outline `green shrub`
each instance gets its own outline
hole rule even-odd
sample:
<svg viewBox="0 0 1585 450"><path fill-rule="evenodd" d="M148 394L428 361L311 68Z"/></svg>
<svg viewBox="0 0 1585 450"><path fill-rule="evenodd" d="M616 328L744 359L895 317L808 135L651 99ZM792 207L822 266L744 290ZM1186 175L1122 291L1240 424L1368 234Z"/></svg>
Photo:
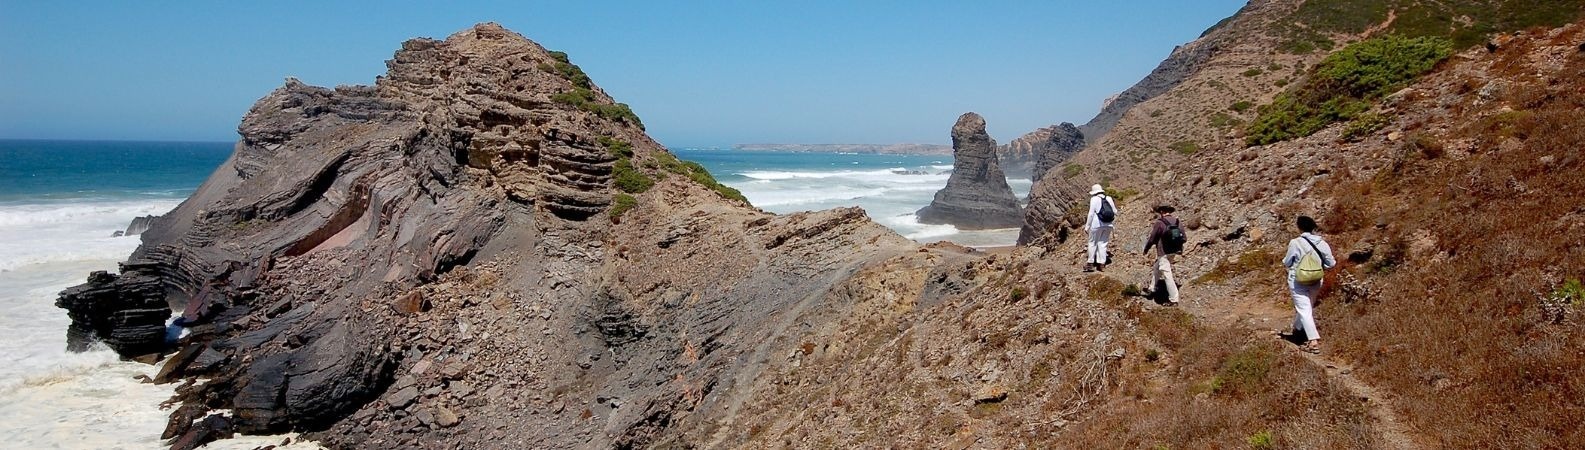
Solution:
<svg viewBox="0 0 1585 450"><path fill-rule="evenodd" d="M1258 388L1265 379L1275 362L1276 356L1266 345L1254 345L1231 355L1225 360L1210 386L1210 393L1246 393Z"/></svg>
<svg viewBox="0 0 1585 450"><path fill-rule="evenodd" d="M1221 129L1242 125L1242 121L1228 114L1221 112L1217 112L1210 116L1209 120L1212 127Z"/></svg>
<svg viewBox="0 0 1585 450"><path fill-rule="evenodd" d="M631 195L623 193L618 193L613 198L613 202L610 207L608 214L611 219L615 220L619 218L628 211L637 206L637 199Z"/></svg>
<svg viewBox="0 0 1585 450"><path fill-rule="evenodd" d="M592 81L580 67L571 63L566 53L557 51L549 51L555 64L539 64L538 69L556 74L572 83L574 87L572 91L555 94L550 98L554 102L571 106L593 113L605 119L622 121L644 129L641 121L626 103L605 104L597 100L594 94Z"/></svg>
<svg viewBox="0 0 1585 450"><path fill-rule="evenodd" d="M1023 287L1013 287L1010 292L1009 300L1014 303L1018 302L1027 297L1028 293Z"/></svg>
<svg viewBox="0 0 1585 450"><path fill-rule="evenodd" d="M1349 46L1330 55L1317 65L1306 82L1281 94L1270 104L1260 107L1258 116L1246 132L1246 144L1263 145L1309 135L1333 123L1352 119L1369 110L1373 101L1400 88L1451 55L1451 45L1446 39L1425 37L1419 38L1390 36L1366 40Z"/></svg>
<svg viewBox="0 0 1585 450"><path fill-rule="evenodd" d="M627 141L606 136L600 136L597 141L607 148L608 152L618 158L629 158L633 157L632 145Z"/></svg>
<svg viewBox="0 0 1585 450"><path fill-rule="evenodd" d="M1270 450L1276 448L1274 436L1270 430L1263 430L1248 437L1247 442L1253 450Z"/></svg>
<svg viewBox="0 0 1585 450"><path fill-rule="evenodd" d="M1260 68L1251 68L1241 73L1242 76L1247 77L1252 77L1259 76L1265 72Z"/></svg>
<svg viewBox="0 0 1585 450"><path fill-rule="evenodd" d="M1242 100L1230 105L1229 109L1233 111L1241 113L1249 109L1254 106L1252 102L1247 100Z"/></svg>
<svg viewBox="0 0 1585 450"><path fill-rule="evenodd" d="M630 159L624 158L616 161L613 167L613 177L616 187L624 192L631 193L642 193L653 187L655 181L647 175L633 167Z"/></svg>
<svg viewBox="0 0 1585 450"><path fill-rule="evenodd" d="M1062 172L1063 178L1073 178L1083 173L1085 169L1084 165L1073 163L1063 165Z"/></svg>
<svg viewBox="0 0 1585 450"><path fill-rule="evenodd" d="M749 203L746 197L742 195L740 191L720 183L712 176L706 168L696 162L680 160L670 153L661 152L650 155L656 160L658 167L667 172L684 176L696 183L715 191L721 197L745 203Z"/></svg>
<svg viewBox="0 0 1585 450"><path fill-rule="evenodd" d="M1191 141L1180 141L1172 144L1168 147L1173 151L1183 155L1191 155L1199 151L1200 149L1199 145L1195 142Z"/></svg>
<svg viewBox="0 0 1585 450"><path fill-rule="evenodd" d="M1424 158L1428 160L1440 158L1445 152L1445 148L1443 144L1435 138L1427 134L1421 133L1415 133L1407 139L1406 143L1413 151L1417 151Z"/></svg>
<svg viewBox="0 0 1585 450"><path fill-rule="evenodd" d="M1278 80L1273 83L1277 87L1283 87L1287 86L1290 82L1288 78L1284 78Z"/></svg>
<svg viewBox="0 0 1585 450"><path fill-rule="evenodd" d="M1579 279L1570 279L1565 282L1553 292L1553 298L1560 300L1570 305L1577 307L1585 305L1585 287Z"/></svg>
<svg viewBox="0 0 1585 450"><path fill-rule="evenodd" d="M1105 195L1112 198L1119 207L1129 199L1140 194L1136 189L1117 189L1110 187L1105 187L1104 190Z"/></svg>
<svg viewBox="0 0 1585 450"><path fill-rule="evenodd" d="M584 89L592 89L592 82L586 73L582 71L580 67L570 63L567 53L556 51L550 51L550 56L555 60L555 64L541 64L539 69L554 73L571 82L574 86Z"/></svg>
<svg viewBox="0 0 1585 450"><path fill-rule="evenodd" d="M1370 113L1366 113L1358 116L1348 123L1343 132L1343 139L1349 141L1357 141L1378 131L1387 125L1391 122L1390 118L1381 114Z"/></svg>

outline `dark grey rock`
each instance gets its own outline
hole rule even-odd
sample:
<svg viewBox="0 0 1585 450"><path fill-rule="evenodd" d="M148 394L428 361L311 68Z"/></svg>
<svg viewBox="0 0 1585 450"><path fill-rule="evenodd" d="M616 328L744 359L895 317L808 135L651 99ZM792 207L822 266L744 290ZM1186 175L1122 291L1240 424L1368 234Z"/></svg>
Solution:
<svg viewBox="0 0 1585 450"><path fill-rule="evenodd" d="M919 222L929 224L950 224L962 229L988 229L1017 227L1021 222L1021 209L999 165L995 143L985 130L985 120L971 111L962 115L952 129L954 153L954 169L946 187L937 192L931 204L917 212Z"/></svg>

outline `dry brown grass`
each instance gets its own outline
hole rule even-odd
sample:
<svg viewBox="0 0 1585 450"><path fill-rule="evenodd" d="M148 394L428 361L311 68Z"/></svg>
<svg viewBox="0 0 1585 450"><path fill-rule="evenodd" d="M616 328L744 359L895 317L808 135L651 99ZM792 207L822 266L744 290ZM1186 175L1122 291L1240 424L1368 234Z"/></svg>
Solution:
<svg viewBox="0 0 1585 450"><path fill-rule="evenodd" d="M1329 380L1321 369L1271 341L1250 341L1247 329L1202 330L1191 324L1189 333L1204 337L1185 341L1183 347L1169 352L1176 361L1176 365L1158 365L1143 357L1133 362L1159 372L1167 381L1144 390L1142 396L1118 399L1098 409L1097 415L1074 425L1062 437L1069 442L1105 443L1108 448L1246 448L1251 436L1270 430L1276 448L1376 448L1364 407L1344 388Z"/></svg>
<svg viewBox="0 0 1585 450"><path fill-rule="evenodd" d="M1544 319L1536 293L1550 293L1562 280L1585 276L1585 163L1585 58L1576 54L1559 78L1529 81L1510 90L1504 101L1516 109L1475 119L1443 137L1475 139L1478 151L1463 159L1429 158L1427 154L1405 153L1387 177L1341 183L1332 190L1338 201L1358 210L1341 211L1339 243L1389 242L1355 271L1381 289L1382 302L1337 305L1321 317L1331 350L1356 363L1366 380L1396 394L1399 413L1440 446L1455 448L1499 446L1579 447L1585 440L1585 325L1578 320L1555 323ZM1392 218L1385 228L1357 222L1382 215ZM1526 72L1513 56L1515 73Z"/></svg>

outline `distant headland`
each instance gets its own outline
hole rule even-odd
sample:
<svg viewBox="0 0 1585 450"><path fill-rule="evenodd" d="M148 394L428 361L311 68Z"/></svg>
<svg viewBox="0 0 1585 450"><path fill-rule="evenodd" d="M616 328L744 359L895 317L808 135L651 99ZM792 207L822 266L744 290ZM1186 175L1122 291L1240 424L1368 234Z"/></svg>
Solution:
<svg viewBox="0 0 1585 450"><path fill-rule="evenodd" d="M905 144L734 144L733 150L826 153L890 154L927 155L951 155L953 148L949 145L927 144Z"/></svg>

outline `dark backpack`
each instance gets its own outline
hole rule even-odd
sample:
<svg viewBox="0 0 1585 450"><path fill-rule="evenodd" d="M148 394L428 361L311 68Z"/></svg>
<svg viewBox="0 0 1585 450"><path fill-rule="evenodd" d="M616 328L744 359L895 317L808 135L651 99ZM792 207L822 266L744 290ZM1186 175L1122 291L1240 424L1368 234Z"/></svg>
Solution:
<svg viewBox="0 0 1585 450"><path fill-rule="evenodd" d="M1180 254L1187 240L1186 235L1180 225L1180 221L1176 218L1169 222L1162 218L1164 224L1168 227L1165 238L1161 243L1164 253L1173 254Z"/></svg>
<svg viewBox="0 0 1585 450"><path fill-rule="evenodd" d="M1116 212L1111 203L1111 201L1107 196L1103 195L1101 196L1102 204L1097 214L1098 219L1102 223L1110 224L1114 221Z"/></svg>

